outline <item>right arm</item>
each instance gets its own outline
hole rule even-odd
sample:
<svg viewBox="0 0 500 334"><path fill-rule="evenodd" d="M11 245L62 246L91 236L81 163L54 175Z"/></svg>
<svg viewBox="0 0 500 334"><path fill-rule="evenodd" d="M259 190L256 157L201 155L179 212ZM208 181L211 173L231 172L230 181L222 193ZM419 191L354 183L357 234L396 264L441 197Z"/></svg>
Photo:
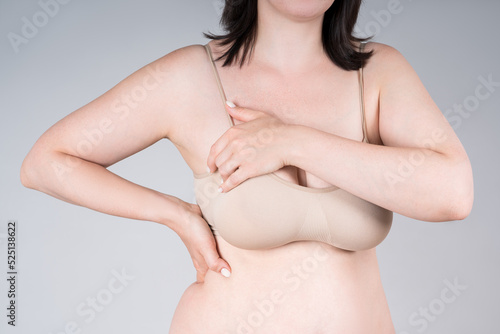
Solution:
<svg viewBox="0 0 500 334"><path fill-rule="evenodd" d="M188 92L195 91L189 72L191 59L197 51L190 46L172 52L133 73L104 94L65 117L50 128L39 138L24 160L21 169L21 181L24 186L43 192L62 200L108 214L134 219L156 222L164 225L176 232L187 245L197 269L204 267L203 260L207 262L210 269L218 271L229 265L215 254L214 236L203 233L197 236L189 235L189 231L199 231L205 227L193 228L192 224L202 224L199 207L172 196L135 184L109 171L107 167L145 148L164 138L171 139L177 136L174 132L187 113L189 97ZM192 244L195 240L202 245ZM205 259L199 257L200 252Z"/></svg>

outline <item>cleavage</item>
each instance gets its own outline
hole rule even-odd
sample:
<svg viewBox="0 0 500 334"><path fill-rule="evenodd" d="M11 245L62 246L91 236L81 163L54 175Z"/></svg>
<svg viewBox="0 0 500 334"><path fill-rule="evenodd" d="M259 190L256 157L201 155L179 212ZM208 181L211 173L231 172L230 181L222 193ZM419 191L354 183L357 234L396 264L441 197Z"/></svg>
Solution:
<svg viewBox="0 0 500 334"><path fill-rule="evenodd" d="M306 185L308 176L306 172L294 166L289 165L281 168L273 173L277 176L282 179L290 182L304 187L315 188L323 188L331 186L331 185L319 179L318 180L320 184L316 186ZM309 175L309 179L315 178L313 177L315 176Z"/></svg>

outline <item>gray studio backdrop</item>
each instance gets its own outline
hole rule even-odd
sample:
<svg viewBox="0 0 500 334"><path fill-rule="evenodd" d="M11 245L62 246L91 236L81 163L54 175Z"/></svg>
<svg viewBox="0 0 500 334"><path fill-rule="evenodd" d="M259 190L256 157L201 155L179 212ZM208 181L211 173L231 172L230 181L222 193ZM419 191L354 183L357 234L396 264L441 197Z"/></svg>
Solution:
<svg viewBox="0 0 500 334"><path fill-rule="evenodd" d="M41 193L23 188L19 180L20 163L37 138L52 124L103 93L140 67L180 47L208 42L200 33L210 30L217 33L222 2L205 0L175 1L83 1L43 0L10 1L0 0L1 103L0 157L0 269L0 332L5 333L147 333L167 333L174 310L185 288L196 279L188 251L174 232L158 224L113 217L68 204ZM500 89L499 46L498 42L500 1L367 0L363 5L357 29L360 34L376 34L375 40L395 47L406 57L456 131L471 158L475 180L475 203L471 216L460 222L432 223L417 221L396 214L392 230L378 250L382 278L397 334L438 333L499 333L499 248L497 239L500 232L498 214L500 189L498 143ZM111 167L112 171L136 183L194 202L191 172L173 145L165 140ZM7 227L9 220L17 221L17 243L16 328L7 325L8 282L7 255ZM446 295L441 292L449 286L455 286ZM97 307L92 307L92 300L98 297ZM22 28L32 23L36 29ZM12 42L14 34L22 38Z"/></svg>

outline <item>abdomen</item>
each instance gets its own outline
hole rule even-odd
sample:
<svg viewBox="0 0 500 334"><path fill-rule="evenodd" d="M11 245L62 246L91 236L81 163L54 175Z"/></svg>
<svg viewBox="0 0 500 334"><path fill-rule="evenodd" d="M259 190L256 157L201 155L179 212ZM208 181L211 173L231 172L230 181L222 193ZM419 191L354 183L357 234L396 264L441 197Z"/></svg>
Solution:
<svg viewBox="0 0 500 334"><path fill-rule="evenodd" d="M221 274L208 271L204 283L193 284L187 288L181 299L173 317L170 334L211 333L284 333L289 332L312 333L332 333L337 332L385 334L394 332L389 311L380 279L375 249L355 252L344 251L323 243L312 241L293 242L270 250L247 250L236 248L225 241L220 237L216 237L221 255L231 265L232 273L230 278L225 278Z"/></svg>

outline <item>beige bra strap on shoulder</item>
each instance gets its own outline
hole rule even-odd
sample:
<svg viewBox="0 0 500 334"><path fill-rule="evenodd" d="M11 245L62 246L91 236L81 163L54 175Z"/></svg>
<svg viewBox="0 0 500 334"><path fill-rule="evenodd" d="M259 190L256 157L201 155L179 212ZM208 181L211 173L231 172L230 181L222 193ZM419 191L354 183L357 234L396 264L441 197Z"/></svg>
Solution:
<svg viewBox="0 0 500 334"><path fill-rule="evenodd" d="M365 114L364 93L363 68L361 66L358 71L359 87L360 104L362 123L363 140L361 141L368 143L367 131L366 124ZM360 43L360 48L359 52L363 52L366 43Z"/></svg>
<svg viewBox="0 0 500 334"><path fill-rule="evenodd" d="M210 47L207 43L204 46L208 54L214 73L218 87L222 100L224 108L225 113L228 118L230 125L230 126L234 126L234 123L231 117L227 112L225 108L226 100L226 96L222 85L220 79L212 54Z"/></svg>

